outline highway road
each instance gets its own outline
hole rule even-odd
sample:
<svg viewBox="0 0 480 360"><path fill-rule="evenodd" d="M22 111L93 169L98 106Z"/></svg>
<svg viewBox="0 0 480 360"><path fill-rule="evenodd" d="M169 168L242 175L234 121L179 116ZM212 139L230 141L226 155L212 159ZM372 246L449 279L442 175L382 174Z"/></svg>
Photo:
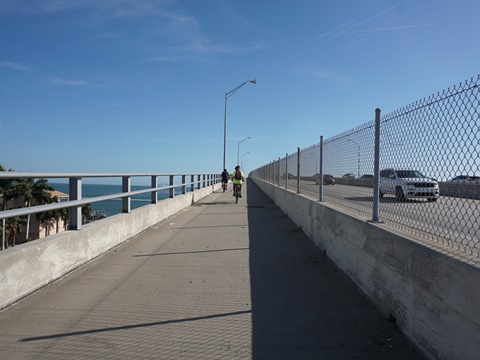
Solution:
<svg viewBox="0 0 480 360"><path fill-rule="evenodd" d="M480 200L462 199L464 198L442 196L435 202L430 202L422 199L400 202L395 197L387 195L379 200L379 219L388 225L408 234L413 237L446 245L450 248L464 251L466 254L480 255ZM337 184L335 185L323 185L325 202L356 214L367 220L371 220L373 216L373 188ZM319 199L319 186L312 181L301 180L300 185L300 193ZM296 191L298 183L294 180L289 180L289 189Z"/></svg>

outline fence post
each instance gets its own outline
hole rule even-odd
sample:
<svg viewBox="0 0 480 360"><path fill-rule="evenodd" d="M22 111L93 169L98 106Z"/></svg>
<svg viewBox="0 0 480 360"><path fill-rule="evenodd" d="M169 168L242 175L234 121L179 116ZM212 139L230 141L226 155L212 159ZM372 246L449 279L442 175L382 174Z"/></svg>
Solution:
<svg viewBox="0 0 480 360"><path fill-rule="evenodd" d="M380 169L379 171L380 151L380 127L381 113L381 109L377 108L375 111L375 130L374 161L374 178L373 201L373 211L372 222L380 222L378 217L379 199L379 175Z"/></svg>
<svg viewBox="0 0 480 360"><path fill-rule="evenodd" d="M275 175L276 171L275 160L273 160L272 163L272 184L275 185L275 177L276 173Z"/></svg>
<svg viewBox="0 0 480 360"><path fill-rule="evenodd" d="M276 184L275 180L276 182L276 178L277 166L276 161L274 158L272 161L273 168L272 169L272 184L274 185Z"/></svg>
<svg viewBox="0 0 480 360"><path fill-rule="evenodd" d="M278 176L277 183L280 188L280 184L281 168L280 157L278 157Z"/></svg>
<svg viewBox="0 0 480 360"><path fill-rule="evenodd" d="M286 153L285 162L285 189L288 189L288 153Z"/></svg>
<svg viewBox="0 0 480 360"><path fill-rule="evenodd" d="M320 136L319 155L319 201L322 202L324 201L323 194L323 136Z"/></svg>
<svg viewBox="0 0 480 360"><path fill-rule="evenodd" d="M300 159L300 147L297 147L297 193L300 193Z"/></svg>

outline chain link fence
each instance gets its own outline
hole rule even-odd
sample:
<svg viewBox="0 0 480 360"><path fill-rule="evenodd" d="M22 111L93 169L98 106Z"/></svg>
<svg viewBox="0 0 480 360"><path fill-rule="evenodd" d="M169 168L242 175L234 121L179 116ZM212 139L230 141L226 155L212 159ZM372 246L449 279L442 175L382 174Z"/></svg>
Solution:
<svg viewBox="0 0 480 360"><path fill-rule="evenodd" d="M324 141L321 135L318 143L302 150L299 149L253 171L249 175L333 205L368 220L379 221L417 239L437 243L476 257L480 257L480 96L479 91L480 75L385 115L377 111L375 119Z"/></svg>

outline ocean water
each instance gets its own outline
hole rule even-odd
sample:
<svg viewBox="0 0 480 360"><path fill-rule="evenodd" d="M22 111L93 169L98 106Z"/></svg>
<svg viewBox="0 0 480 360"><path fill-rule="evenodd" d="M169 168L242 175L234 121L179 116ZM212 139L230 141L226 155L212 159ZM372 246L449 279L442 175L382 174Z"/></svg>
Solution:
<svg viewBox="0 0 480 360"><path fill-rule="evenodd" d="M121 185L91 184L82 184L82 198L91 198L99 196L121 193ZM122 212L122 198L90 203L93 212L97 211L102 212L107 216L111 216ZM138 195L131 198L131 210L151 203L150 193L146 193L144 194ZM69 194L69 185L65 183L48 183L58 191ZM169 197L169 189L156 192L159 201ZM131 185L131 191L141 190L149 188L149 186ZM181 188L175 188L175 194L181 194Z"/></svg>

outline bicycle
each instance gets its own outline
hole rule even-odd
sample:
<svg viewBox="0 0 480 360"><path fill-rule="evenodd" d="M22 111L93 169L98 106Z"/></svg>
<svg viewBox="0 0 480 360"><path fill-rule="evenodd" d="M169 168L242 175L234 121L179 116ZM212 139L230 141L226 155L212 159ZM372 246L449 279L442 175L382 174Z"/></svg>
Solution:
<svg viewBox="0 0 480 360"><path fill-rule="evenodd" d="M234 184L234 190L235 202L237 205L238 201L238 200L240 196L240 185L238 184Z"/></svg>
<svg viewBox="0 0 480 360"><path fill-rule="evenodd" d="M222 184L223 192L226 192L227 188L227 181L223 181Z"/></svg>

